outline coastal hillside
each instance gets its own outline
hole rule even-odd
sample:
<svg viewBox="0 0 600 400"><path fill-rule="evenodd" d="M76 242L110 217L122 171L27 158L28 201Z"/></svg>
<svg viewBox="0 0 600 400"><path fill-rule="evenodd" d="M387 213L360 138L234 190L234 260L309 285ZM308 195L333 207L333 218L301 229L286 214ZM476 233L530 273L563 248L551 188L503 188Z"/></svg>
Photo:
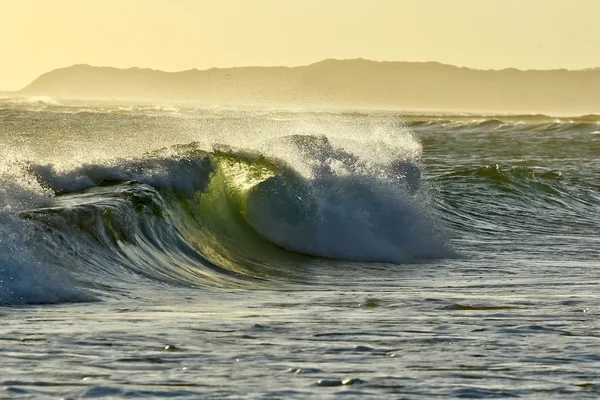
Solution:
<svg viewBox="0 0 600 400"><path fill-rule="evenodd" d="M477 70L430 62L378 62L361 59L351 60L326 60L306 66L294 67L248 67L170 72L137 68L123 69L77 65L52 71L42 75L16 94L23 96L48 96L63 98L137 100L172 102L191 102L200 104L358 108L384 108L432 111L488 112L566 114L583 114L600 113L600 69L576 70Z"/></svg>

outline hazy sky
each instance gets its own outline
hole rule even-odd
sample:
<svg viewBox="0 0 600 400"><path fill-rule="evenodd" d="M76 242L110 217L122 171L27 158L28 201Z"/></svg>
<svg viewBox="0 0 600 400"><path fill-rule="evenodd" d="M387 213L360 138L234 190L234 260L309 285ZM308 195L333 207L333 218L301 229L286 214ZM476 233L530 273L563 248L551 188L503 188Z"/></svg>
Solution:
<svg viewBox="0 0 600 400"><path fill-rule="evenodd" d="M11 90L23 87L39 75L52 69L80 63L121 67L141 66L171 71L247 65L301 65L327 58L366 58L378 60L435 61L479 68L583 68L600 66L600 0L0 0L0 89Z"/></svg>

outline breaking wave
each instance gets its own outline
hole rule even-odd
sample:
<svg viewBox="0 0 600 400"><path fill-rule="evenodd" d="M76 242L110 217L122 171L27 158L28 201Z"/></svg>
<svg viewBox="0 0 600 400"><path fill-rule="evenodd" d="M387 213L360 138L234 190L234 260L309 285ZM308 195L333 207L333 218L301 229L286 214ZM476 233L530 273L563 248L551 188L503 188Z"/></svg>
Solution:
<svg viewBox="0 0 600 400"><path fill-rule="evenodd" d="M273 157L257 151L239 150L224 146L206 152L195 143L149 153L142 157L99 164L87 164L64 170L52 165L16 161L1 177L5 187L0 226L6 233L0 241L0 304L15 304L93 300L108 295L127 295L131 285L143 286L143 282L214 287L271 287L277 281L295 281L318 259L338 260L400 264L453 255L438 224L428 191L421 179L421 170L412 152L398 153L374 163L321 135L292 135L275 139L271 147L285 149L287 157Z"/></svg>

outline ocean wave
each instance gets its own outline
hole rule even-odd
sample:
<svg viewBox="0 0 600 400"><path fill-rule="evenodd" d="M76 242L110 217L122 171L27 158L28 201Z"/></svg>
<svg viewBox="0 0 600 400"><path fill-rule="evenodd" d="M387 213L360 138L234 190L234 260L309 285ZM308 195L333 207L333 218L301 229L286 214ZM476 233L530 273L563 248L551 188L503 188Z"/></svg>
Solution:
<svg viewBox="0 0 600 400"><path fill-rule="evenodd" d="M119 291L145 280L160 284L224 287L270 287L275 281L300 279L303 265L310 265L314 257L365 262L407 263L453 255L429 205L428 192L421 179L420 167L415 160L415 147L406 142L395 156L381 152L378 163L363 149L352 151L348 142L317 135L293 135L276 139L271 146L286 150L279 159L254 150L238 150L224 146L209 152L193 143L150 153L142 157L66 168L30 162L13 163L13 173L4 177L4 182L21 185L27 180L29 187L10 188L6 193L4 204L15 203L2 214L13 222L5 228L16 236L13 241L0 242L0 254L3 258L1 303L10 304L88 300ZM6 284L19 281L17 271L26 263L47 287ZM20 260L3 251L12 247L25 230L30 238ZM56 278L45 277L46 270L56 271ZM25 227L20 231L13 224Z"/></svg>
<svg viewBox="0 0 600 400"><path fill-rule="evenodd" d="M598 228L597 205L600 198L598 187L587 179L569 174L565 175L562 171L533 166L536 161L528 162L523 161L516 165L490 164L459 168L439 175L436 180L442 188L438 204L448 225L457 230L463 236L478 235L478 240L487 237L493 239L501 232L513 236L518 234L535 235L568 235L576 228L580 234L594 235ZM563 224L565 220L572 221L570 225Z"/></svg>
<svg viewBox="0 0 600 400"><path fill-rule="evenodd" d="M600 128L600 116L592 115L577 117L554 117L542 115L475 116L458 116L447 115L430 117L410 116L406 117L407 125L417 131L421 130L436 131L443 133L455 132L476 133L484 132L511 133L542 133L546 134L557 133L592 133Z"/></svg>
<svg viewBox="0 0 600 400"><path fill-rule="evenodd" d="M507 166L503 167L498 164L490 164L488 165L479 166L468 168L464 168L458 171L452 172L441 176L439 180L444 180L467 176L481 179L496 183L518 183L534 181L559 180L563 178L562 172L557 170L546 170L538 168L533 168L525 166Z"/></svg>

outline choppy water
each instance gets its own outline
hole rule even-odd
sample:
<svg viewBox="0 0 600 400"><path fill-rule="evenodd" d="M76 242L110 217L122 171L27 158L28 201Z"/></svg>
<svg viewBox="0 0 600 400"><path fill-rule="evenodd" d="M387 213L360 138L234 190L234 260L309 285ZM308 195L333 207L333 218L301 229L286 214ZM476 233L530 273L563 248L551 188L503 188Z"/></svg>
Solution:
<svg viewBox="0 0 600 400"><path fill-rule="evenodd" d="M338 398L505 398L596 398L600 395L598 297L600 246L600 117L558 118L542 116L419 116L384 112L356 113L63 103L48 99L1 100L0 107L0 398Z"/></svg>

